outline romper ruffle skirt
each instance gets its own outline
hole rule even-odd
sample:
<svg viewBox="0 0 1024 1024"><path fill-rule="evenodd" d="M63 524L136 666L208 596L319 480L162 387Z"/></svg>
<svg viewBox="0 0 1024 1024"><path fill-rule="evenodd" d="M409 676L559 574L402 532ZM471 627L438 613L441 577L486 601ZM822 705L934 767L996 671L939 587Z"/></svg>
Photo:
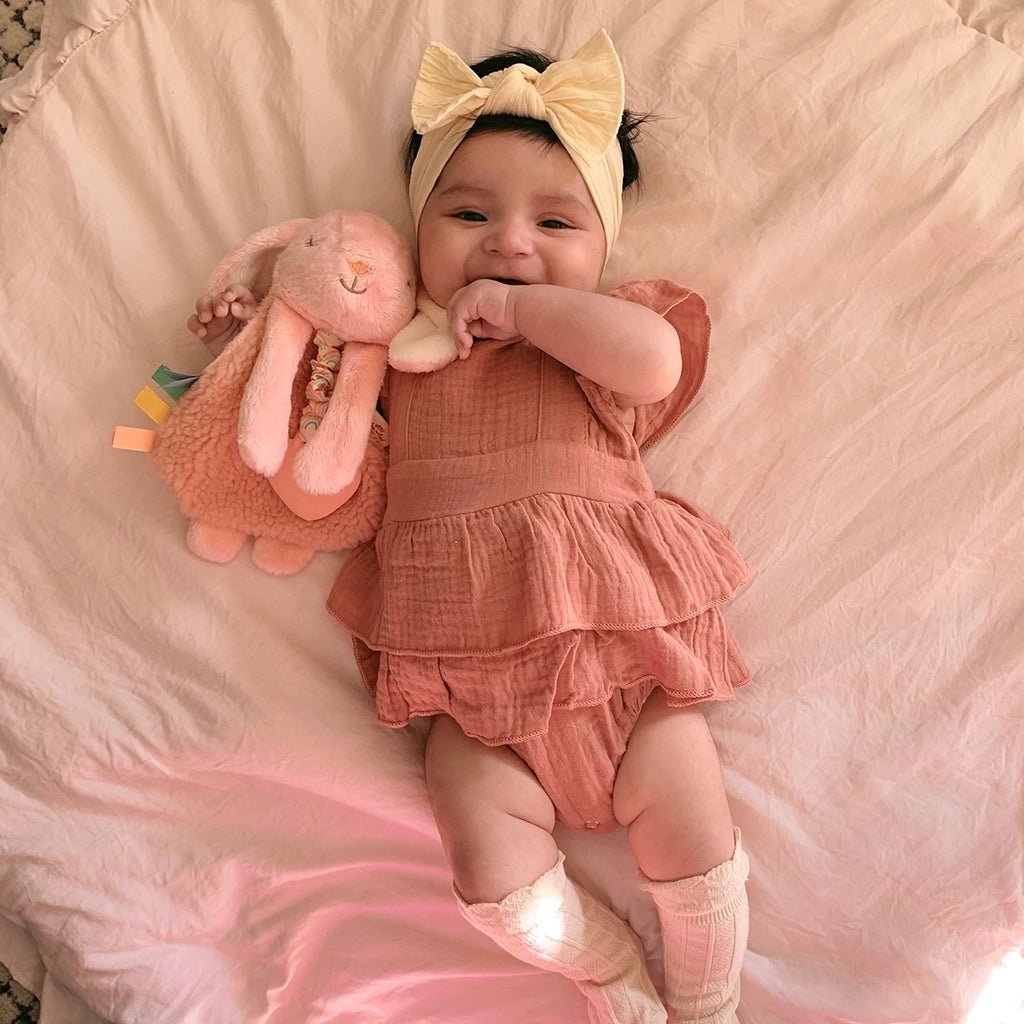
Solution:
<svg viewBox="0 0 1024 1024"><path fill-rule="evenodd" d="M676 326L683 352L684 372L676 391L659 403L637 408L632 428L610 393L525 342L477 342L469 358L431 374L390 373L387 396L390 432L387 511L376 540L353 550L327 600L330 611L352 632L359 667L384 726L403 727L414 717L448 714L470 735L489 745L509 745L531 767L553 801L558 819L574 830L611 831L617 826L610 805L615 775L636 718L654 687L662 687L671 706L733 699L733 689L749 680L747 667L718 610L749 577L749 569L719 522L680 499L654 490L639 454L663 435L692 401L704 378L710 329L703 299L670 281L625 284L611 294L648 305Z"/></svg>

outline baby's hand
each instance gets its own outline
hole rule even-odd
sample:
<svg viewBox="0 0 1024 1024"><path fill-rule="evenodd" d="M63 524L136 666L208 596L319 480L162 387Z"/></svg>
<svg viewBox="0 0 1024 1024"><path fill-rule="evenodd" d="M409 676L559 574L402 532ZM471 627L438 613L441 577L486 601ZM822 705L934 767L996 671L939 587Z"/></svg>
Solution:
<svg viewBox="0 0 1024 1024"><path fill-rule="evenodd" d="M210 348L222 347L240 328L244 322L252 318L255 314L257 302L251 291L243 285L232 284L221 292L211 292L201 297L196 303L196 312L189 317L186 326Z"/></svg>
<svg viewBox="0 0 1024 1024"><path fill-rule="evenodd" d="M459 358L464 359L468 357L475 337L503 340L519 337L520 333L516 325L514 295L515 289L523 286L510 285L491 279L482 279L473 282L457 291L450 300L447 307L449 330L457 345Z"/></svg>

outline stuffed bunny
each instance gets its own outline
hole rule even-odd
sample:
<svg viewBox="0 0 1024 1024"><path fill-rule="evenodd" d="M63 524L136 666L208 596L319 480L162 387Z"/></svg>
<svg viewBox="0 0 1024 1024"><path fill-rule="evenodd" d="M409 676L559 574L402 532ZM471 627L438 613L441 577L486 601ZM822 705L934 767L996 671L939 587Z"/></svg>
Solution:
<svg viewBox="0 0 1024 1024"><path fill-rule="evenodd" d="M341 210L313 219L294 219L256 233L221 263L210 280L211 292L237 281L253 283L276 255L269 291L253 317L200 377L158 435L153 464L175 492L186 515L193 519L187 542L195 554L220 563L232 559L248 535L256 537L252 558L264 570L284 575L302 568L316 550L340 550L372 538L383 516L385 463L383 423L374 425L376 403L386 369L388 344L415 312L415 277L410 248L390 225L367 213ZM331 400L314 402L318 414L300 430L311 365L316 359L315 336L322 356L326 339L340 349L340 358L320 364L320 379L335 377Z"/></svg>
<svg viewBox="0 0 1024 1024"><path fill-rule="evenodd" d="M245 345L247 335L261 338L259 354L245 391L239 417L239 444L244 462L261 475L272 477L281 469L288 448L291 385L304 350L317 331L325 331L345 343L332 402L311 440L297 452L293 475L302 490L315 495L328 495L353 482L364 456L372 418L387 365L387 346L414 315L414 272L410 249L392 227L370 214L340 210L309 221L290 221L257 234L223 262L215 273L211 292L238 279L239 263L249 262L254 251L277 248L286 243L275 264L270 290L253 318L233 342Z"/></svg>

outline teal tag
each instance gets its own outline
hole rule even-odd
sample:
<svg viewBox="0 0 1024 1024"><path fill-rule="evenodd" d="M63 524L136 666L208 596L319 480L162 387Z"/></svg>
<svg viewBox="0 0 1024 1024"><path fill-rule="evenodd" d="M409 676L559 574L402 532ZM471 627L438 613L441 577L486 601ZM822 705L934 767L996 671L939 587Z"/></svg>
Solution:
<svg viewBox="0 0 1024 1024"><path fill-rule="evenodd" d="M199 374L189 374L174 372L163 364L153 373L152 378L173 401L178 401L199 378Z"/></svg>

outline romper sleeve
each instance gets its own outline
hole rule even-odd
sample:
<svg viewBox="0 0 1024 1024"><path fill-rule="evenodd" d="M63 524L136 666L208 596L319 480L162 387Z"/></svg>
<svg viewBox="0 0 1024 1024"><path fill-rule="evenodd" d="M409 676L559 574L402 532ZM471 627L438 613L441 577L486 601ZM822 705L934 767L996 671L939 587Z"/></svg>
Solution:
<svg viewBox="0 0 1024 1024"><path fill-rule="evenodd" d="M682 370L679 382L669 395L656 402L636 407L633 434L642 452L650 447L667 433L692 403L704 381L708 359L711 325L704 299L699 294L676 283L665 279L627 281L612 290L610 296L646 305L670 322L677 332L682 356Z"/></svg>

